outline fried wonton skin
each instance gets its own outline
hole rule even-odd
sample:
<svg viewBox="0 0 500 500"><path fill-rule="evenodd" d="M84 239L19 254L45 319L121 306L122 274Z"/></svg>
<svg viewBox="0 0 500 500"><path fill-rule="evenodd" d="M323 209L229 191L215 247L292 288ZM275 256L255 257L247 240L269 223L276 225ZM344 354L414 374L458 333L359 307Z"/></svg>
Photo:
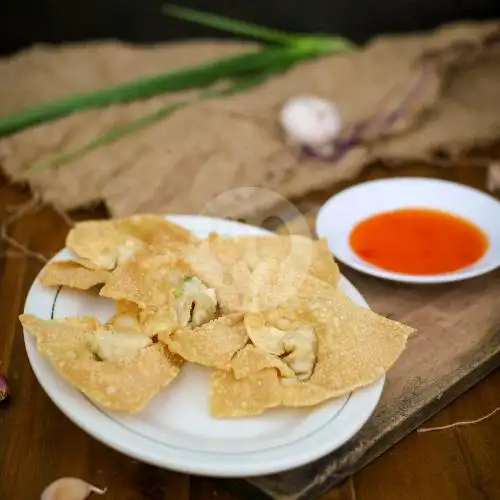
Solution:
<svg viewBox="0 0 500 500"><path fill-rule="evenodd" d="M131 258L117 267L106 284L101 290L100 295L118 300L125 300L135 303L143 309L149 306L163 306L168 304L172 293L185 277L191 276L191 269L183 257L183 245L172 244L161 247L148 247L140 250Z"/></svg>
<svg viewBox="0 0 500 500"><path fill-rule="evenodd" d="M318 241L300 236L246 236L226 238L213 234L199 241L189 231L158 216L146 214L111 220L79 222L68 234L67 245L77 256L73 259L48 263L39 279L46 286L63 286L84 290L101 285L100 296L115 300L116 311L103 325L94 317L78 317L43 320L28 314L19 316L25 331L34 336L40 353L47 357L58 372L91 400L107 409L132 413L138 412L177 376L184 361L213 368L209 398L211 414L217 418L233 418L257 415L276 407L310 407L375 382L398 359L413 329L358 306L338 290L339 270L324 239Z"/></svg>
<svg viewBox="0 0 500 500"><path fill-rule="evenodd" d="M94 269L84 266L80 261L83 259L76 259L74 260L66 260L49 262L43 269L40 275L40 282L45 286L62 286L75 289L83 290L87 290L95 286L100 285L106 282L110 275L109 271L102 269Z"/></svg>
<svg viewBox="0 0 500 500"><path fill-rule="evenodd" d="M169 334L178 328L199 326L215 318L217 313L217 298L214 290L208 287L192 273L191 269L184 257L183 247L177 243L159 246L152 246L141 250L129 260L119 265L100 292L100 295L118 300L125 300L137 304L140 309L140 321L145 331L152 335L163 333Z"/></svg>
<svg viewBox="0 0 500 500"><path fill-rule="evenodd" d="M274 406L299 407L316 405L326 400L344 395L375 381L392 366L402 352L413 329L394 321L382 317L373 312L354 303L334 287L309 276L302 284L296 296L286 298L281 308L249 313L254 330L247 330L253 349L250 356L243 357L243 351L251 349L248 345L231 360L232 374L218 372L213 379L211 391L211 407L213 416L221 418L258 414ZM266 384L273 388L273 398L263 399L258 393L261 389L257 377L265 371ZM308 333L306 337L296 337L296 343L283 342L293 332ZM233 404L227 394L246 394L246 406L238 398ZM303 339L309 338L312 330L318 341L314 350L312 341L302 343ZM281 363L293 370L294 376L287 373ZM298 324L309 329L299 331ZM277 404L275 392L280 396ZM295 354L290 363L290 354Z"/></svg>
<svg viewBox="0 0 500 500"><path fill-rule="evenodd" d="M154 343L146 334L135 332L121 332L108 329L93 317L75 317L52 320L43 320L27 313L19 317L24 330L36 338L38 351L48 358L54 367L62 376L91 400L107 409L131 413L135 413L139 411L178 375L182 361L179 357L169 352L167 346L160 342Z"/></svg>
<svg viewBox="0 0 500 500"><path fill-rule="evenodd" d="M249 343L242 349L237 352L226 366L222 367L227 371L231 371L236 380L252 377L267 368L274 368L278 370L278 374L283 377L293 378L295 374L291 368L279 357L270 353L263 349L258 347L251 343Z"/></svg>
<svg viewBox="0 0 500 500"><path fill-rule="evenodd" d="M118 331L122 331L143 332L144 330L143 326L140 321L140 316L141 310L135 303L124 300L119 300L115 302L115 313L107 320L106 325L113 330Z"/></svg>
<svg viewBox="0 0 500 500"><path fill-rule="evenodd" d="M282 389L275 370L267 368L260 371L253 376L237 380L231 372L217 370L212 374L209 399L211 415L218 418L230 418L252 416L261 414L266 410L280 406Z"/></svg>
<svg viewBox="0 0 500 500"><path fill-rule="evenodd" d="M177 354L187 361L209 367L225 369L235 354L247 344L248 336L243 321L243 315L239 313L234 313L226 316L222 316L200 326L192 328L186 327L180 328L169 334L160 334L159 339L165 342L171 351Z"/></svg>
<svg viewBox="0 0 500 500"><path fill-rule="evenodd" d="M339 270L324 240L316 241L300 236L268 236L223 238L214 234L187 250L187 260L194 274L209 286L215 289L223 313L234 312L244 312L251 298L251 291L262 267L270 266L278 266L280 275L291 283L301 276L313 276L332 285L336 285L339 277Z"/></svg>
<svg viewBox="0 0 500 500"><path fill-rule="evenodd" d="M88 260L99 269L112 270L119 264L128 260L139 250L149 245L173 242L182 243L188 243L196 241L195 237L187 230L157 215L144 214L119 219L103 220L95 220L80 222L69 232L66 241L66 246L79 256Z"/></svg>

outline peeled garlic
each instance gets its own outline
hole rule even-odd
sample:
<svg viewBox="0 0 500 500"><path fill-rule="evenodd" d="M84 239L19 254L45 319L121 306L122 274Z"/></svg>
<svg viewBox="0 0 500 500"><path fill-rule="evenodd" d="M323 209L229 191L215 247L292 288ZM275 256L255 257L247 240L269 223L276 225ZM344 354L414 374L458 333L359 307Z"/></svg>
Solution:
<svg viewBox="0 0 500 500"><path fill-rule="evenodd" d="M84 500L92 493L103 495L106 491L106 489L100 489L78 478L60 478L49 485L43 492L40 500Z"/></svg>
<svg viewBox="0 0 500 500"><path fill-rule="evenodd" d="M487 172L486 187L488 191L495 193L500 191L500 164L495 163L488 166Z"/></svg>
<svg viewBox="0 0 500 500"><path fill-rule="evenodd" d="M280 119L281 125L290 141L299 145L308 147L315 153L321 156L328 156L333 154L335 148L334 141L338 136L341 125L341 120L340 115L333 103L326 100L312 96L300 96L287 101L282 109Z"/></svg>

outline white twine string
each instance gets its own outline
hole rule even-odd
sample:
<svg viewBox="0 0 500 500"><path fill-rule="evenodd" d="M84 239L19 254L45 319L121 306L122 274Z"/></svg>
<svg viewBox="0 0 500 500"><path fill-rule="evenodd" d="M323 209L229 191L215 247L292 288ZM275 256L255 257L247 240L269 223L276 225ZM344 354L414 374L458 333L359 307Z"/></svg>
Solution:
<svg viewBox="0 0 500 500"><path fill-rule="evenodd" d="M70 228L74 227L75 226L75 222L65 211L54 204L51 205L53 209Z"/></svg>
<svg viewBox="0 0 500 500"><path fill-rule="evenodd" d="M13 209L12 213L4 219L0 229L0 238L14 248L19 251L24 255L34 258L45 264L48 260L43 254L33 251L8 234L8 230L11 224L19 220L29 213L33 213L39 211L41 207L39 196L33 195L31 199L19 205L12 207L8 207L8 210Z"/></svg>
<svg viewBox="0 0 500 500"><path fill-rule="evenodd" d="M0 227L0 239L4 241L19 252L6 251L3 256L9 258L23 256L32 257L44 264L48 262L49 258L42 254L32 250L12 237L9 233L9 229L12 224L20 220L26 215L30 213L36 213L42 208L44 204L38 194L33 194L29 200L21 204L9 207L6 210L11 213L5 218ZM54 210L69 227L73 227L75 223L71 217L55 205L51 205Z"/></svg>
<svg viewBox="0 0 500 500"><path fill-rule="evenodd" d="M435 431L448 429L457 427L462 426L466 426L475 424L483 421L491 417L499 411L500 411L500 406L499 406L486 415L474 420L464 421L459 421L451 424L435 427L423 428L417 429L417 433L422 433Z"/></svg>
<svg viewBox="0 0 500 500"><path fill-rule="evenodd" d="M354 481L352 476L350 476L349 479L349 487L351 496L351 500L357 500L356 490L355 488Z"/></svg>

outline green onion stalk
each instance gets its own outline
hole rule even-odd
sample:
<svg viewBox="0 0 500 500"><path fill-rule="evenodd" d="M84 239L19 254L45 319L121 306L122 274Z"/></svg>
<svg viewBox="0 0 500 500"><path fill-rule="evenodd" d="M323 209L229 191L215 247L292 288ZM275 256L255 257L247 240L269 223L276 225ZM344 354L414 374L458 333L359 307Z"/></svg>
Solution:
<svg viewBox="0 0 500 500"><path fill-rule="evenodd" d="M296 63L331 53L351 51L355 47L343 37L319 35L314 36L291 34L211 14L177 6L170 5L163 8L165 14L241 36L255 38L269 44L253 51L142 78L94 91L42 103L0 118L0 136L5 136L35 125L59 118L81 110L106 107L113 104L145 99L168 92L176 92L197 88L203 89L193 101L233 94L261 84L272 76L284 72ZM113 127L73 150L61 153L29 167L28 171L40 171L70 162L89 152L165 118L176 111L190 104L193 100L184 100L168 104L138 118ZM228 81L222 88L209 88L220 80Z"/></svg>

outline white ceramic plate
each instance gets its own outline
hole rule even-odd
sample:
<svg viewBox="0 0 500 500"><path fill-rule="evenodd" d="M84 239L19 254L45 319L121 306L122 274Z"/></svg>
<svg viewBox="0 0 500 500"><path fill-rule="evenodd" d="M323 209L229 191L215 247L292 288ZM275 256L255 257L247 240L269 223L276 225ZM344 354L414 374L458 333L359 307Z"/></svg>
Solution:
<svg viewBox="0 0 500 500"><path fill-rule="evenodd" d="M500 201L478 190L452 182L425 178L393 178L366 182L347 189L329 199L320 209L316 223L316 231L319 237L326 237L331 251L338 260L359 271L378 277L402 282L423 283L438 283L462 280L483 274L500 266ZM415 275L393 272L381 269L359 258L350 247L349 236L354 226L362 220L378 213L407 207L438 209L467 219L482 229L489 239L489 246L483 257L472 265L454 272L431 275Z"/></svg>
<svg viewBox="0 0 500 500"><path fill-rule="evenodd" d="M54 403L77 425L102 442L132 457L158 466L189 473L224 477L261 475L289 469L312 461L339 447L357 432L370 416L379 401L384 382L384 376L373 384L344 397L333 400L311 410L291 409L277 409L253 418L219 420L210 417L208 409L209 370L190 364L183 367L179 377L138 415L130 416L104 410L96 406L57 374L48 361L38 353L34 339L25 332L25 343L29 359L37 379ZM105 320L113 313L112 302L96 295L63 289L60 293L46 288L35 281L28 295L24 311L45 318L90 314ZM270 234L264 230L235 222L196 216L173 216L169 219L187 228L200 237L205 237L214 230L224 236ZM368 306L361 295L345 278L341 278L340 287L352 300L363 306ZM64 249L54 259L68 258L72 254Z"/></svg>

